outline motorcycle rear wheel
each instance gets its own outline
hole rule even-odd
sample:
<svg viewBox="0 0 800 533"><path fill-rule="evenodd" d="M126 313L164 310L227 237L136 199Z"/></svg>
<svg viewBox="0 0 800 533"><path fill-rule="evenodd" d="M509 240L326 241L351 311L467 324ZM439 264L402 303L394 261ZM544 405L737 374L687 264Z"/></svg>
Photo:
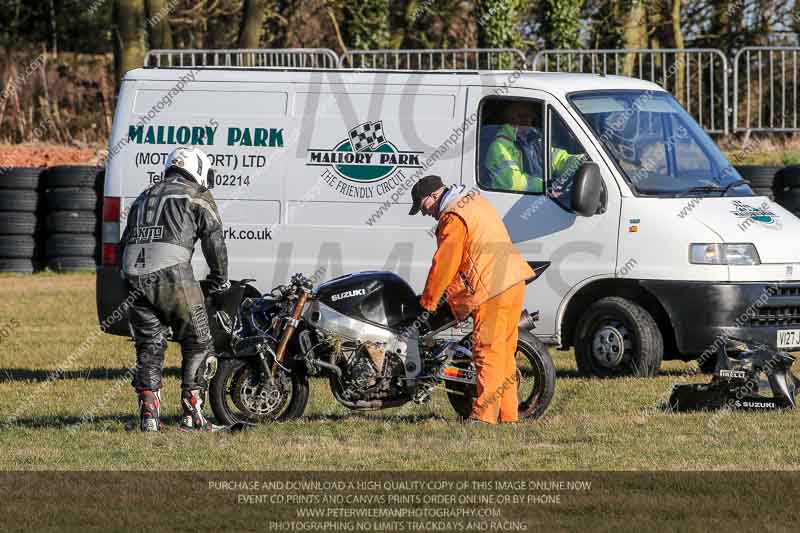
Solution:
<svg viewBox="0 0 800 533"><path fill-rule="evenodd" d="M555 368L547 347L535 336L526 330L520 330L516 353L517 375L517 385L519 404L519 418L531 420L541 417L547 409L554 395L556 377ZM446 382L447 395L451 405L460 418L466 418L470 416L477 393L476 386L452 382Z"/></svg>
<svg viewBox="0 0 800 533"><path fill-rule="evenodd" d="M296 371L289 373L280 370L274 386L263 387L257 361L251 357L245 359L222 359L218 371L212 379L209 390L210 404L215 416L220 423L229 426L242 422L251 424L290 420L301 417L308 402L309 392L308 376L304 373Z"/></svg>

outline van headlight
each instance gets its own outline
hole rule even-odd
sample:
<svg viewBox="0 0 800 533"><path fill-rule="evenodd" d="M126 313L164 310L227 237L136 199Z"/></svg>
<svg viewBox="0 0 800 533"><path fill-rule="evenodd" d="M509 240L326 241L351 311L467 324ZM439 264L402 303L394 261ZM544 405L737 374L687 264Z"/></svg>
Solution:
<svg viewBox="0 0 800 533"><path fill-rule="evenodd" d="M704 244L694 243L690 244L689 255L691 264L724 265L757 265L761 263L756 249L754 245L750 243L722 244Z"/></svg>

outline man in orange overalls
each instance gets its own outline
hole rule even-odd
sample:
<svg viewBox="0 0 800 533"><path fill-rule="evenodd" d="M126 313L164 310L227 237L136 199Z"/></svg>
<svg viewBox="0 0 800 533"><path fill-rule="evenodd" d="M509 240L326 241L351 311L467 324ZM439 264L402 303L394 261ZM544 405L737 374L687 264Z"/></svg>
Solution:
<svg viewBox="0 0 800 533"><path fill-rule="evenodd" d="M445 187L440 177L431 175L421 178L412 189L413 204L409 215L421 212L438 220L436 231L438 248L434 256L420 303L427 311L434 311L443 294L454 315L461 321L474 314L473 353L477 371L477 396L468 423L512 423L518 421L517 380L515 358L519 323L524 297L525 281L534 277L535 273L516 250L500 217L492 205L475 190L468 191L464 185Z"/></svg>

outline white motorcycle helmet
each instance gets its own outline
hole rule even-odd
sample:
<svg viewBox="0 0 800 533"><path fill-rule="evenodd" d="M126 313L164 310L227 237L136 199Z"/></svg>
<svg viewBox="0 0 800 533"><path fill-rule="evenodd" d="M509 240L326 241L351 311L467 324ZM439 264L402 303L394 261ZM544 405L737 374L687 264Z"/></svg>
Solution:
<svg viewBox="0 0 800 533"><path fill-rule="evenodd" d="M169 169L174 169L183 175L192 179L203 187L209 188L213 188L214 182L214 171L212 168L210 158L202 151L195 147L178 147L169 154L165 166L165 174Z"/></svg>

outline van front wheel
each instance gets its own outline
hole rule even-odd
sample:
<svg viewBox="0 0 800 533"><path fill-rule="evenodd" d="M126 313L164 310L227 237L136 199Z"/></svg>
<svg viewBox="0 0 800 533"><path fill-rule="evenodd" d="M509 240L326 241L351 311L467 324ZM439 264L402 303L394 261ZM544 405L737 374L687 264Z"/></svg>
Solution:
<svg viewBox="0 0 800 533"><path fill-rule="evenodd" d="M606 297L596 302L587 309L581 317L577 327L575 349L577 367L580 374L588 376L605 377L627 376L644 377L654 377L658 372L663 356L663 339L656 323L647 310L632 301L619 297Z"/></svg>

